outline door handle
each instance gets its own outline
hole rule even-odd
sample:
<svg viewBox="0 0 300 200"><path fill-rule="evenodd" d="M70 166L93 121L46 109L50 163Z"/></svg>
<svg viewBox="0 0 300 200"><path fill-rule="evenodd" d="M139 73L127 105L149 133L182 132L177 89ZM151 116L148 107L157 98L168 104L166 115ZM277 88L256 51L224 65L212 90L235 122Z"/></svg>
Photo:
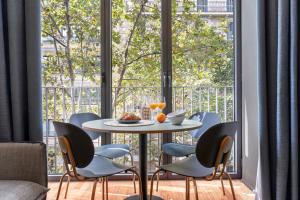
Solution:
<svg viewBox="0 0 300 200"><path fill-rule="evenodd" d="M105 84L105 72L102 72L101 75L101 80L102 84Z"/></svg>
<svg viewBox="0 0 300 200"><path fill-rule="evenodd" d="M167 86L167 78L168 78L166 74L166 72L164 72L163 79L163 87L166 88Z"/></svg>

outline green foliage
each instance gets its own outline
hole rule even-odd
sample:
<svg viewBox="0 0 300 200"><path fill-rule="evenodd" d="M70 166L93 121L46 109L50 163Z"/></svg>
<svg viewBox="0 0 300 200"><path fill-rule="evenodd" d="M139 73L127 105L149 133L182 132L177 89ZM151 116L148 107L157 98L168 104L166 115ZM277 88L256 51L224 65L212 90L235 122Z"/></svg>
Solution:
<svg viewBox="0 0 300 200"><path fill-rule="evenodd" d="M72 80L81 79L85 79L95 83L99 83L100 65L100 1L88 0L90 1L80 0L44 0L42 3L42 35L46 38L50 38L51 43L44 43L46 48L55 49L53 50L45 51L43 58L43 77L44 85L63 86L73 86Z"/></svg>
<svg viewBox="0 0 300 200"><path fill-rule="evenodd" d="M177 12L180 10L179 5L175 0L173 0L173 8L172 12L173 22L172 27L173 57L173 68L174 84L178 86L186 86L197 85L205 83L225 86L231 84L233 79L232 75L232 41L226 39L226 35L229 19L224 18L222 23L215 25L210 25L200 12L193 12L194 6L194 1L184 1L182 12Z"/></svg>
<svg viewBox="0 0 300 200"><path fill-rule="evenodd" d="M50 46L56 51L45 51L43 74L44 85L63 86L72 86L72 79L77 80L85 79L93 83L99 84L100 64L100 1L90 0L44 0L42 4L43 24L43 37L51 38ZM231 40L227 40L226 35L230 18L223 17L222 22L215 25L210 25L201 13L194 10L195 4L193 0L178 1L173 0L172 13L172 48L173 80L175 86L187 86L199 84L231 85L233 78L233 45ZM161 50L161 28L160 0L155 0L150 3L145 0L141 1L133 1L132 6L128 7L123 0L114 0L112 7L112 44L113 86L160 86Z"/></svg>

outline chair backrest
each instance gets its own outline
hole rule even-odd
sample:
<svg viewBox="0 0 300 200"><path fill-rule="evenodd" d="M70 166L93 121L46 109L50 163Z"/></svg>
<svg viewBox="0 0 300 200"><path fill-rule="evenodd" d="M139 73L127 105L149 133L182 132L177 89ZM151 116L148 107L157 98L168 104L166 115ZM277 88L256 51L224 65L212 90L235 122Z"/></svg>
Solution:
<svg viewBox="0 0 300 200"><path fill-rule="evenodd" d="M76 114L72 114L69 121L70 123L79 127L82 128L82 124L88 121L97 120L102 119L99 116L93 113L74 113ZM100 135L99 134L92 131L86 131L86 132L90 137L93 140L98 139Z"/></svg>
<svg viewBox="0 0 300 200"><path fill-rule="evenodd" d="M230 155L233 143L234 138L237 131L237 122L229 122L225 123L221 123L214 126L208 129L199 139L196 146L196 156L198 160L203 166L208 168L217 167L221 164L225 165Z"/></svg>
<svg viewBox="0 0 300 200"><path fill-rule="evenodd" d="M205 132L211 127L217 124L221 123L221 120L218 114L213 112L200 112L193 114L189 119L197 121L202 122L202 127L191 132L192 137L197 139Z"/></svg>
<svg viewBox="0 0 300 200"><path fill-rule="evenodd" d="M91 139L86 133L85 131L78 127L72 124L54 121L55 122L53 122L56 133L58 137L61 150L66 159L63 160L68 163L64 163L66 164L70 164L73 166L71 167L83 168L87 166L92 160L94 156L94 147L93 143ZM71 152L69 152L68 144L70 147ZM63 140L67 138L67 142ZM74 163L72 163L72 160L74 160ZM74 164L75 166L72 165Z"/></svg>

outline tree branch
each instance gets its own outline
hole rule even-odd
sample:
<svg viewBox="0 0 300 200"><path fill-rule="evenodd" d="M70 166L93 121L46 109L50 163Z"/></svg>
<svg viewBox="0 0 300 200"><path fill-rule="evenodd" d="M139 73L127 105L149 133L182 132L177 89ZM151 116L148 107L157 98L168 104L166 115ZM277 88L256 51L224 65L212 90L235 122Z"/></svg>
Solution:
<svg viewBox="0 0 300 200"><path fill-rule="evenodd" d="M146 57L154 55L158 55L162 53L158 51L154 51L156 52L153 52L141 55L130 61L123 65L124 67L129 65L145 57Z"/></svg>
<svg viewBox="0 0 300 200"><path fill-rule="evenodd" d="M217 46L210 45L208 46L199 46L189 49L183 49L177 48L180 50L176 52L171 53L174 54L172 55L186 53L196 51L209 49L219 47Z"/></svg>
<svg viewBox="0 0 300 200"><path fill-rule="evenodd" d="M140 17L144 11L145 4L149 1L148 0L144 0L141 5L140 8L140 9L137 15L132 28L130 32L129 37L126 44L124 55L124 63L119 71L120 76L118 81L116 93L116 99L118 95L119 94L122 83L123 78L126 70L126 66L128 66L127 62L128 56L129 48L131 44L133 36L139 21Z"/></svg>
<svg viewBox="0 0 300 200"><path fill-rule="evenodd" d="M65 53L67 60L68 69L70 77L72 87L74 86L75 76L74 78L73 63L71 57L71 48L70 44L72 36L72 33L70 21L70 13L69 0L65 0L64 2L65 6L65 19L67 30L67 37L66 44Z"/></svg>
<svg viewBox="0 0 300 200"><path fill-rule="evenodd" d="M57 42L64 47L66 47L66 45L60 40L55 36L53 34L49 33L48 32L43 30L42 32L47 35L51 37Z"/></svg>
<svg viewBox="0 0 300 200"><path fill-rule="evenodd" d="M127 41L127 42L124 55L124 61L125 65L127 63L128 55L129 48L133 37L133 35L137 26L139 19L144 10L145 5L148 1L149 0L144 0L142 4L141 5L139 12L140 13L138 13L132 28L130 32L129 37Z"/></svg>
<svg viewBox="0 0 300 200"><path fill-rule="evenodd" d="M60 35L62 38L63 36L63 35L61 31L55 21L52 15L50 14L48 14L48 17L51 19L52 23Z"/></svg>
<svg viewBox="0 0 300 200"><path fill-rule="evenodd" d="M52 22L52 24L53 24L55 28L58 32L61 37L63 37L63 35L57 24L52 15L48 12L47 13L48 18L49 17ZM42 5L42 9L45 9L46 11L44 0L42 0L42 4L40 5Z"/></svg>
<svg viewBox="0 0 300 200"><path fill-rule="evenodd" d="M64 85L63 81L63 77L62 77L64 73L64 70L63 65L60 64L60 59L57 43L58 42L54 39L53 43L55 48L56 55L57 65L60 66L60 80L62 88ZM51 31L54 36L54 31L52 25L51 27Z"/></svg>

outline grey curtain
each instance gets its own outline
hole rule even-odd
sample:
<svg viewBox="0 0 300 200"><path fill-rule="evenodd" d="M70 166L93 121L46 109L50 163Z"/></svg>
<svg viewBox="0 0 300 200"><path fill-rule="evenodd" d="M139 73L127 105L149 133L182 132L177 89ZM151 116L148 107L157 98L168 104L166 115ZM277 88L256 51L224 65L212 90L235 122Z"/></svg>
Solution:
<svg viewBox="0 0 300 200"><path fill-rule="evenodd" d="M42 109L41 94L41 64L40 41L40 0L0 0L0 141L42 141Z"/></svg>
<svg viewBox="0 0 300 200"><path fill-rule="evenodd" d="M299 0L258 0L258 51L258 71L259 75L258 79L259 117L259 130L260 148L256 198L264 200L296 200L300 199L299 176L299 113L300 78L299 73L300 64L299 60L300 56L299 29L299 23L300 11Z"/></svg>

